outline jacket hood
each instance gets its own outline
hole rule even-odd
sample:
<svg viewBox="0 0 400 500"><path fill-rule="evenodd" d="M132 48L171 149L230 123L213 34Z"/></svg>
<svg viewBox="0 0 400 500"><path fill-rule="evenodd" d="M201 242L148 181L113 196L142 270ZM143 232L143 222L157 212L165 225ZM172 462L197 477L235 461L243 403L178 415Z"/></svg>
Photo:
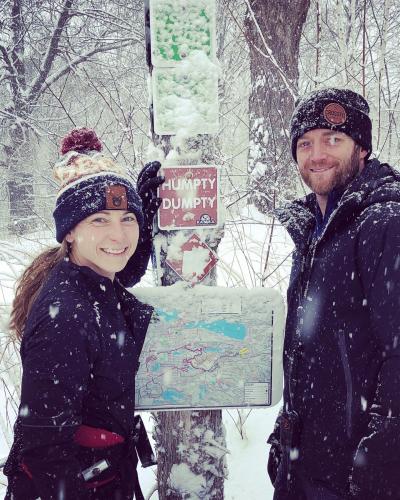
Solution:
<svg viewBox="0 0 400 500"><path fill-rule="evenodd" d="M334 230L339 226L354 218L370 206L388 202L400 203L400 173L387 164L382 164L375 159L367 162L361 173L355 177L344 192L337 208L333 213L328 223L329 231ZM313 192L305 197L288 204L275 211L276 216L288 231L296 246L300 248L307 243L307 237L315 224L315 211L316 197Z"/></svg>

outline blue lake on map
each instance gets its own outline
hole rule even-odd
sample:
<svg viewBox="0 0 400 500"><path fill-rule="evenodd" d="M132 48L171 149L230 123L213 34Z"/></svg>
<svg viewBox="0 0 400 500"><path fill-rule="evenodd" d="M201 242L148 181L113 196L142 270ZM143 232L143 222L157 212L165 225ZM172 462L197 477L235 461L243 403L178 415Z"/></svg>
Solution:
<svg viewBox="0 0 400 500"><path fill-rule="evenodd" d="M185 394L182 392L178 391L174 389L168 389L164 391L163 390L162 396L164 399L172 403L178 403L184 399L185 399Z"/></svg>
<svg viewBox="0 0 400 500"><path fill-rule="evenodd" d="M202 321L189 322L185 324L185 328L189 329L200 328L206 329L215 333L224 335L224 336L238 340L244 340L246 336L246 329L243 323L232 323L223 319L210 322Z"/></svg>
<svg viewBox="0 0 400 500"><path fill-rule="evenodd" d="M207 386L203 384L201 384L199 388L199 398L202 400L206 397L208 390Z"/></svg>
<svg viewBox="0 0 400 500"><path fill-rule="evenodd" d="M159 316L163 319L168 322L171 321L176 321L179 317L178 311L177 310L167 311L160 309L156 309L156 312L158 316Z"/></svg>
<svg viewBox="0 0 400 500"><path fill-rule="evenodd" d="M246 336L246 328L244 324L236 322L232 322L222 319L209 322L205 321L194 321L185 323L185 329L191 329L202 328L217 334L221 334L227 337L237 340L244 340ZM177 310L167 311L160 309L156 309L158 316L167 322L177 321L179 318L179 313Z"/></svg>

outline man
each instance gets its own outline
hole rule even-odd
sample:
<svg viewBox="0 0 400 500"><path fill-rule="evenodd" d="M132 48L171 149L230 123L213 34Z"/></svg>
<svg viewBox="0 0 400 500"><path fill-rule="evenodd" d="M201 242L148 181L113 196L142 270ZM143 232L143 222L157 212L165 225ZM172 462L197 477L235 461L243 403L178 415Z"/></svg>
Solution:
<svg viewBox="0 0 400 500"><path fill-rule="evenodd" d="M290 233L295 245L289 290L284 352L284 405L270 440L271 448L268 469L275 488L274 500L400 500L400 174L388 165L369 159L372 148L369 106L363 97L349 90L325 89L310 94L298 102L291 121L292 152L302 177L313 193L279 211L279 217Z"/></svg>

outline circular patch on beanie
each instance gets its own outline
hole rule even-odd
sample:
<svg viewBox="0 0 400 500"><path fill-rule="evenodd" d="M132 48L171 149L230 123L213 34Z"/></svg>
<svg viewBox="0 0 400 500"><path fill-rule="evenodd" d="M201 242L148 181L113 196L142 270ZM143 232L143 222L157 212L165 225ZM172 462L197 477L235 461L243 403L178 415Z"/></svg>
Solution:
<svg viewBox="0 0 400 500"><path fill-rule="evenodd" d="M340 104L336 103L331 103L326 105L323 111L324 118L327 122L333 125L341 125L346 122L347 116L345 109Z"/></svg>

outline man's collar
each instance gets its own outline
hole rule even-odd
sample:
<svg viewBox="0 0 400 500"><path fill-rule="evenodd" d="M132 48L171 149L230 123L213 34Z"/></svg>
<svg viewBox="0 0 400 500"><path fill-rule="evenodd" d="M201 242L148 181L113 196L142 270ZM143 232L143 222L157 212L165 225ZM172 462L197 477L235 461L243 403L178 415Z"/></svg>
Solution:
<svg viewBox="0 0 400 500"><path fill-rule="evenodd" d="M334 189L329 193L326 206L325 212L323 215L316 198L315 196L315 215L316 223L315 232L315 236L319 236L322 232L328 221L331 215L337 207L345 191L347 186L345 187L339 187Z"/></svg>

